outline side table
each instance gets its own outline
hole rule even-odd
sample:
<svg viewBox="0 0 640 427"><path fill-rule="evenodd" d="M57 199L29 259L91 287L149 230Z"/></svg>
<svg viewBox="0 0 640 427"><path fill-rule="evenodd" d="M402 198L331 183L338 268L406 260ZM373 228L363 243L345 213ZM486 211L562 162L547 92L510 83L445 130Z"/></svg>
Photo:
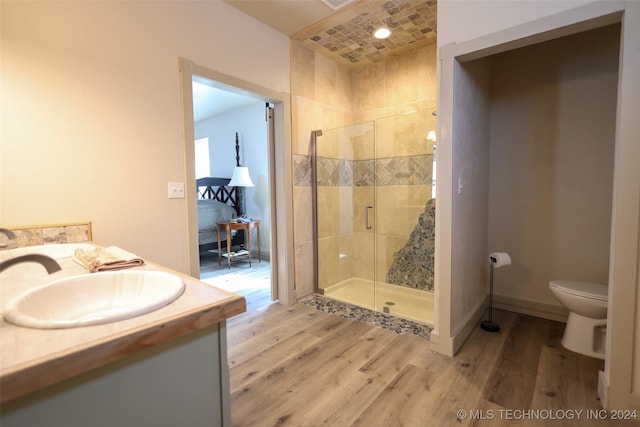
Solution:
<svg viewBox="0 0 640 427"><path fill-rule="evenodd" d="M261 245L260 222L259 220L244 220L246 221L241 223L239 219L238 222L225 221L217 222L218 252L219 267L221 264L221 259L224 255L227 259L228 268L231 269L231 258L244 255L248 255L249 261L249 265L251 268L252 256L252 241L251 237L252 231L255 228L257 232L258 254L258 259L261 263ZM248 253L234 254L231 250L231 230L245 230L247 234L247 243ZM221 232L224 228L226 232L227 253L222 254L221 249Z"/></svg>

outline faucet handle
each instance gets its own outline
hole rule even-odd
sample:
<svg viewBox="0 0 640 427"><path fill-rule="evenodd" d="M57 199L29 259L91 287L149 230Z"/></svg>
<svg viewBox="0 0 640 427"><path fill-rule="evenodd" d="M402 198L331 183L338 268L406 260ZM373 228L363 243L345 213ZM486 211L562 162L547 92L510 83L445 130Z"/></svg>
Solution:
<svg viewBox="0 0 640 427"><path fill-rule="evenodd" d="M17 246L17 239L15 234L12 230L4 228L0 228L0 234L4 234L7 238L7 242L0 243L0 250L11 249L16 248Z"/></svg>

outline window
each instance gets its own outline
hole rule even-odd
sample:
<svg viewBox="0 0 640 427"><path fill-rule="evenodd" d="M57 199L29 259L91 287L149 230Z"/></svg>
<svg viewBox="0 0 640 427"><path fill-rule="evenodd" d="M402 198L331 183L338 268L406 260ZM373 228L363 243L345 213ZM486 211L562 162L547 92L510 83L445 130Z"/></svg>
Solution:
<svg viewBox="0 0 640 427"><path fill-rule="evenodd" d="M209 149L209 145L208 136L203 138L197 139L195 141L195 171L196 179L210 176L210 164Z"/></svg>

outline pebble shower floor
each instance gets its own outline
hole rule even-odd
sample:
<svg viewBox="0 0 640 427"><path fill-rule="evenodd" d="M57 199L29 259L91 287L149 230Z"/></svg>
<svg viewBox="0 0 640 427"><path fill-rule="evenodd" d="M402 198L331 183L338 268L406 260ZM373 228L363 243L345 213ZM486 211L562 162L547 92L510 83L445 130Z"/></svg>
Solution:
<svg viewBox="0 0 640 427"><path fill-rule="evenodd" d="M315 294L311 294L300 299L298 302L325 312L365 323L369 325L383 328L394 331L398 334L411 334L416 335L428 341L430 340L430 334L433 328L429 326L397 317L381 312L374 311L337 301Z"/></svg>

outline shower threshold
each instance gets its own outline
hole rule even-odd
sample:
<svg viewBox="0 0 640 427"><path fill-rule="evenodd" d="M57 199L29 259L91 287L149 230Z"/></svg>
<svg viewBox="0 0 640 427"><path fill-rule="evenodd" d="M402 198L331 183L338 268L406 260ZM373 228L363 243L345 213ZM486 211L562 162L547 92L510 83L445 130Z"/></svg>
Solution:
<svg viewBox="0 0 640 427"><path fill-rule="evenodd" d="M365 308L374 311L387 313L405 319L432 326L434 319L434 304L433 293L412 288L359 278L349 278L324 289L324 296L333 299Z"/></svg>

